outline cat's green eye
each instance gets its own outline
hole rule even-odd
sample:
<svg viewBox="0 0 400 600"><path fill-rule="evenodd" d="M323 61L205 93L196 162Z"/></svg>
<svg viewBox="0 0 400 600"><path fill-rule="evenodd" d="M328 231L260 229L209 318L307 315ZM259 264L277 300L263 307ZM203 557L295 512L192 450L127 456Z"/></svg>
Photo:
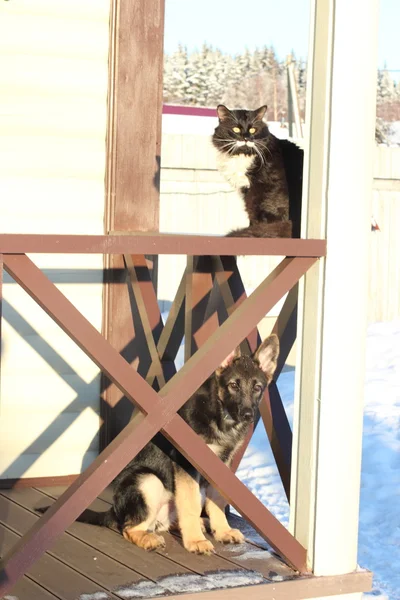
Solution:
<svg viewBox="0 0 400 600"><path fill-rule="evenodd" d="M249 129L249 133L252 134L254 134L256 131L257 130L253 127Z"/></svg>
<svg viewBox="0 0 400 600"><path fill-rule="evenodd" d="M241 133L239 132L241 131L239 127L233 127L233 132L237 133Z"/></svg>

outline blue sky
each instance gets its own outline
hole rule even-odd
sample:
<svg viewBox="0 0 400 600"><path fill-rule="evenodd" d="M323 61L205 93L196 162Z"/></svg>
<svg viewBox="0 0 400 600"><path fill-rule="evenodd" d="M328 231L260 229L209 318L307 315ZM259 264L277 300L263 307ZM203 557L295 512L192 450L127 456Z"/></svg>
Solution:
<svg viewBox="0 0 400 600"><path fill-rule="evenodd" d="M174 52L179 42L186 46L191 50L202 45L206 41L226 52L233 53L240 52L247 47L251 49L265 44L274 46L279 58L283 58L293 49L297 57L307 57L309 17L309 0L200 0L166 0L165 52ZM379 66L382 67L386 61L388 69L398 69L399 73L393 75L400 76L400 46L399 42L400 0L380 0L379 47Z"/></svg>

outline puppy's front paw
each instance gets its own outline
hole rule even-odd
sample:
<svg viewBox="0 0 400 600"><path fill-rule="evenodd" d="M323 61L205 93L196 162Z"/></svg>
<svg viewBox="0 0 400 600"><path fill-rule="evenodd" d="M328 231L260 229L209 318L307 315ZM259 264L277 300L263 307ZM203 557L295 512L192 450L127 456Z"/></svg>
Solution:
<svg viewBox="0 0 400 600"><path fill-rule="evenodd" d="M189 540L184 543L186 549L190 552L197 554L202 554L209 555L214 552L214 547L212 543L208 540L204 539L205 540Z"/></svg>
<svg viewBox="0 0 400 600"><path fill-rule="evenodd" d="M226 544L239 544L244 542L245 538L243 534L237 529L228 529L230 530L214 532L214 538L219 542Z"/></svg>
<svg viewBox="0 0 400 600"><path fill-rule="evenodd" d="M141 548L147 551L151 551L165 547L165 540L163 537L152 532L134 530L133 528L126 527L123 531L123 537L127 540Z"/></svg>

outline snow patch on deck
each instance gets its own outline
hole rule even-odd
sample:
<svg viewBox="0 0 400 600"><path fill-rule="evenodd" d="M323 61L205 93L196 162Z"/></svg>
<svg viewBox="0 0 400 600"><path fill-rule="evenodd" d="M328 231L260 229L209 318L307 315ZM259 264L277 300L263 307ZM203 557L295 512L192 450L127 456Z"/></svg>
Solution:
<svg viewBox="0 0 400 600"><path fill-rule="evenodd" d="M204 575L190 574L183 574L161 578L156 582L144 581L127 586L120 587L114 591L120 596L127 599L136 598L152 598L168 594L179 594L230 588L266 583L264 578L260 573L253 571L246 571L235 570L210 573ZM80 600L93 600L88 597L84 599L81 596Z"/></svg>

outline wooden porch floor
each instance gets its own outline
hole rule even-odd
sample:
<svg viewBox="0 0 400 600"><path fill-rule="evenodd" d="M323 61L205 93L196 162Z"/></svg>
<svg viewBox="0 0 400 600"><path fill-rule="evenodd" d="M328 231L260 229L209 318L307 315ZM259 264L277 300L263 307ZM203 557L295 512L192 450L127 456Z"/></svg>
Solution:
<svg viewBox="0 0 400 600"><path fill-rule="evenodd" d="M369 590L366 573L357 573L338 578L300 577L271 552L261 538L241 518L231 515L232 526L240 528L249 541L239 546L215 544L216 554L212 556L193 556L184 549L179 538L165 533L166 549L153 553L147 553L129 543L116 531L75 522L59 539L52 549L39 560L5 598L9 600L124 600L132 598L155 598L168 595L169 599L185 593L185 598L205 599L217 593L221 599L226 595L226 600L243 599L243 593L251 593L242 586L251 586L252 598L298 599L338 593L338 589L351 592ZM35 510L49 505L64 491L65 487L47 487L43 488L20 488L0 491L0 557L4 555L12 546L34 523L39 517ZM108 509L112 491L106 490L90 507L95 510Z"/></svg>

